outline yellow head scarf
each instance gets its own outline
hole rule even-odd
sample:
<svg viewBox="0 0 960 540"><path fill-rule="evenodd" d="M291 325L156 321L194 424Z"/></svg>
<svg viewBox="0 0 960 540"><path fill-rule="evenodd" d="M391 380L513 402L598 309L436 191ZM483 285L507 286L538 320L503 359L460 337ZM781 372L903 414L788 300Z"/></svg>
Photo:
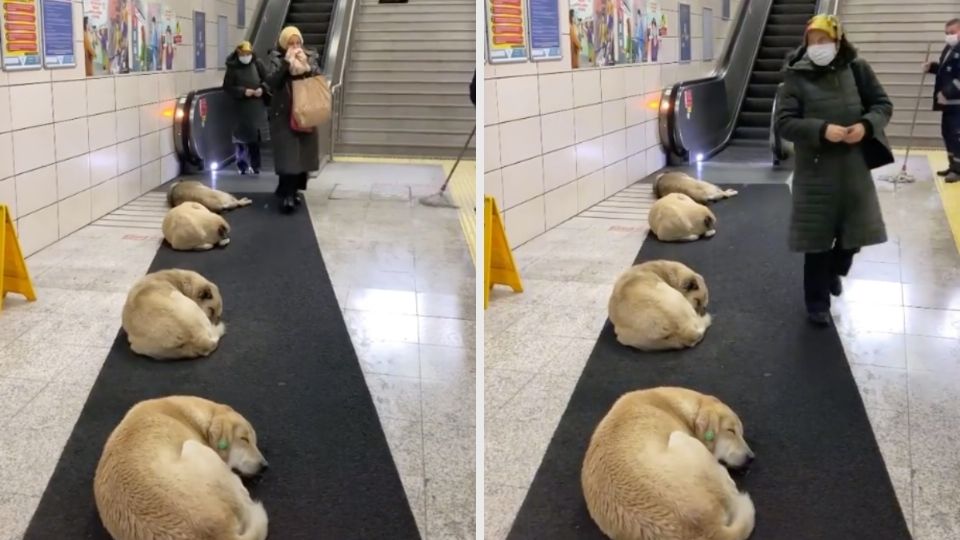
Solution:
<svg viewBox="0 0 960 540"><path fill-rule="evenodd" d="M805 35L813 30L819 30L825 32L832 40L839 41L843 34L841 25L839 19L833 15L820 14L813 17L809 20L805 29Z"/></svg>
<svg viewBox="0 0 960 540"><path fill-rule="evenodd" d="M237 47L236 50L241 53L252 53L253 51L251 43L248 41L241 41Z"/></svg>
<svg viewBox="0 0 960 540"><path fill-rule="evenodd" d="M300 38L301 43L303 40L302 35L298 28L294 26L287 26L281 31L280 36L278 41L278 45L283 49L287 49L287 46L291 38L295 36Z"/></svg>

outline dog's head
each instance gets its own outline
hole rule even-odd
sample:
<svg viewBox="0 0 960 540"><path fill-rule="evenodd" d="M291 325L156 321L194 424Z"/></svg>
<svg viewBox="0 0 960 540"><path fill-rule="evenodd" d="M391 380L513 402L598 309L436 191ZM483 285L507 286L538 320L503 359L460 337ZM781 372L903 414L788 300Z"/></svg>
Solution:
<svg viewBox="0 0 960 540"><path fill-rule="evenodd" d="M679 290L699 315L705 315L709 302L709 293L705 281L702 276L692 271L680 275Z"/></svg>
<svg viewBox="0 0 960 540"><path fill-rule="evenodd" d="M253 427L242 415L227 406L217 409L212 418L207 434L207 442L218 454L229 467L243 476L252 476L258 474L267 468L268 463L257 446L257 437Z"/></svg>
<svg viewBox="0 0 960 540"><path fill-rule="evenodd" d="M196 287L194 299L197 303L204 311L212 323L216 324L221 321L223 306L222 297L218 287L211 282L207 282Z"/></svg>
<svg viewBox="0 0 960 540"><path fill-rule="evenodd" d="M713 396L703 396L694 421L694 430L697 438L708 448L721 464L732 469L742 469L747 467L753 460L755 456L744 438L743 424L737 415L725 404Z"/></svg>

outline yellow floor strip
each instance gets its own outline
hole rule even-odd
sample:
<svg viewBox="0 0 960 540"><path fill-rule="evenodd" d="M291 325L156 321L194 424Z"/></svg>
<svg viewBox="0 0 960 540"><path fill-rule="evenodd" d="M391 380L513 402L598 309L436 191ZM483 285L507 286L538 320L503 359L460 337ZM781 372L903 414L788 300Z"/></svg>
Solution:
<svg viewBox="0 0 960 540"><path fill-rule="evenodd" d="M476 244L475 240L476 214L476 162L472 160L461 160L447 189L449 196L459 206L458 215L461 226L471 257L476 265ZM423 165L440 165L443 169L445 179L456 160L396 158L377 158L358 156L335 156L334 161L339 162L370 163L414 164Z"/></svg>
<svg viewBox="0 0 960 540"><path fill-rule="evenodd" d="M946 184L941 177L936 176L935 171L948 169L949 163L946 153L942 152L922 152L927 158L934 176L934 182L937 188L958 253L960 253L960 183Z"/></svg>

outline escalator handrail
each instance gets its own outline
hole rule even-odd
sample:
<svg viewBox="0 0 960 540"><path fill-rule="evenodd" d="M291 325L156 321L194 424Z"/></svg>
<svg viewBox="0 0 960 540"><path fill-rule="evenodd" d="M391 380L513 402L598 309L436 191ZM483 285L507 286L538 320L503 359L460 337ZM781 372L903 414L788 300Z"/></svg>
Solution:
<svg viewBox="0 0 960 540"><path fill-rule="evenodd" d="M769 144L774 163L778 163L790 157L792 145L781 137L778 127L777 118L779 112L780 100L780 93L783 83L780 83L777 88L771 112ZM840 0L818 0L815 13L820 14L829 13L833 15L837 15L839 7Z"/></svg>
<svg viewBox="0 0 960 540"><path fill-rule="evenodd" d="M676 122L671 118L678 113L678 98L684 90L704 85L725 83L731 66L734 60L737 45L742 36L756 35L754 45L744 53L752 68L760 48L763 32L750 32L745 28L751 7L763 6L763 19L764 23L768 20L773 4L773 0L743 0L739 6L735 25L727 37L723 55L710 75L700 78L676 83L663 91L661 100L666 100L666 106L661 102L660 114L669 117L661 121L661 139L669 145L667 151L678 157L687 158L688 150L682 147L682 138L675 128ZM714 148L707 149L703 152L705 159L715 154L728 144L733 134L750 78L750 72L746 71L735 96L728 95L726 107L730 113L724 128L722 142ZM668 133L662 132L669 129Z"/></svg>
<svg viewBox="0 0 960 540"><path fill-rule="evenodd" d="M355 24L356 7L361 0L339 0L343 2L350 2L349 16L339 28L342 29L346 27L344 38L337 42L337 47L343 47L343 52L339 62L338 76L331 87L331 102L332 110L330 126L330 138L331 158L334 152L338 137L343 113L343 90L345 79L345 75L353 28ZM334 51L335 55L340 51Z"/></svg>

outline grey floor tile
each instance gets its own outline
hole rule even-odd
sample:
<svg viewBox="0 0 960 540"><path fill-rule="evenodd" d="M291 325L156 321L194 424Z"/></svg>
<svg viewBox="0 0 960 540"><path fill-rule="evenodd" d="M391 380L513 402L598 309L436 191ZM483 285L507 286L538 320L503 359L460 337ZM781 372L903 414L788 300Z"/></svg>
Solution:
<svg viewBox="0 0 960 540"><path fill-rule="evenodd" d="M946 420L953 420L960 415L960 389L956 378L933 372L925 372L915 371L909 373L909 402L911 414L919 413L929 415Z"/></svg>
<svg viewBox="0 0 960 540"><path fill-rule="evenodd" d="M375 342L359 343L355 345L357 354L364 372L372 374L389 375L410 378L419 378L421 370L420 365L420 353L418 344L414 343L382 341L384 342Z"/></svg>
<svg viewBox="0 0 960 540"><path fill-rule="evenodd" d="M419 317L419 340L422 344L452 347L476 347L476 332L475 323L469 320L431 317Z"/></svg>
<svg viewBox="0 0 960 540"><path fill-rule="evenodd" d="M423 417L424 421L430 423L461 424L476 425L476 389L474 377L467 377L452 381L422 380L422 395Z"/></svg>
<svg viewBox="0 0 960 540"><path fill-rule="evenodd" d="M416 294L417 302L417 313L422 316L475 320L476 316L475 301L475 295L432 293L421 293Z"/></svg>
<svg viewBox="0 0 960 540"><path fill-rule="evenodd" d="M475 378L476 368L476 347L450 347L419 344L421 376L424 380L453 381Z"/></svg>
<svg viewBox="0 0 960 540"><path fill-rule="evenodd" d="M906 411L908 406L907 375L906 370L863 365L852 365L851 370L860 389L865 406L869 409L881 410Z"/></svg>
<svg viewBox="0 0 960 540"><path fill-rule="evenodd" d="M428 480L425 485L425 505L427 540L471 540L475 538L476 522L476 508L475 485L473 481L466 483L455 480Z"/></svg>
<svg viewBox="0 0 960 540"><path fill-rule="evenodd" d="M414 420L418 421L422 420L421 403L421 384L419 379L375 374L364 374L380 418L390 418L402 420Z"/></svg>
<svg viewBox="0 0 960 540"><path fill-rule="evenodd" d="M907 368L907 358L904 334L895 334L875 332L863 332L846 336L843 343L848 359L851 363L877 366L882 367L903 369Z"/></svg>
<svg viewBox="0 0 960 540"><path fill-rule="evenodd" d="M382 313L389 313L417 315L417 302L416 293L408 291L356 288L351 288L347 300L346 309L361 311L374 311Z"/></svg>
<svg viewBox="0 0 960 540"><path fill-rule="evenodd" d="M0 377L0 426L4 426L35 398L47 384L43 381L19 379L15 379L7 377Z"/></svg>
<svg viewBox="0 0 960 540"><path fill-rule="evenodd" d="M476 441L476 431L473 425L457 424L436 424L425 422L423 426L423 449L425 476L428 482L439 480L461 481L466 485L473 482L477 470L475 457Z"/></svg>
<svg viewBox="0 0 960 540"><path fill-rule="evenodd" d="M960 473L957 469L945 470L934 467L928 468L920 466L914 466L912 499L913 505L913 531L915 540L943 540L960 538L960 515L957 511L957 501L960 501Z"/></svg>
<svg viewBox="0 0 960 540"><path fill-rule="evenodd" d="M33 513L33 509L39 504L40 496L4 492L0 494L0 539L7 540L20 540L25 532Z"/></svg>
<svg viewBox="0 0 960 540"><path fill-rule="evenodd" d="M485 514L484 531L486 540L502 540L507 537L516 515L520 508L527 492L526 488L497 484L486 482L485 489L484 510Z"/></svg>
<svg viewBox="0 0 960 540"><path fill-rule="evenodd" d="M418 419L414 420L382 417L381 422L395 463L401 477L423 479L424 475L424 442L422 428L422 422Z"/></svg>
<svg viewBox="0 0 960 540"><path fill-rule="evenodd" d="M954 339L960 339L960 311L953 311L933 309L913 308L905 308L905 332L910 334L949 338Z"/></svg>
<svg viewBox="0 0 960 540"><path fill-rule="evenodd" d="M960 376L960 340L925 336L905 335L905 349L908 371L926 371L938 373L948 377Z"/></svg>
<svg viewBox="0 0 960 540"><path fill-rule="evenodd" d="M378 342L395 342L418 343L418 325L416 316L390 313L353 311L348 309L345 313L345 320L352 339L356 345Z"/></svg>

